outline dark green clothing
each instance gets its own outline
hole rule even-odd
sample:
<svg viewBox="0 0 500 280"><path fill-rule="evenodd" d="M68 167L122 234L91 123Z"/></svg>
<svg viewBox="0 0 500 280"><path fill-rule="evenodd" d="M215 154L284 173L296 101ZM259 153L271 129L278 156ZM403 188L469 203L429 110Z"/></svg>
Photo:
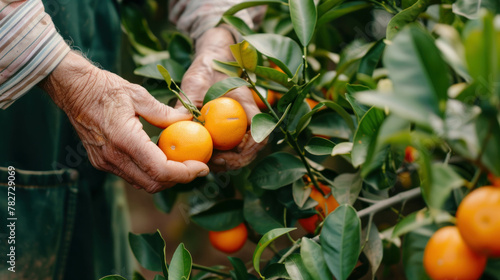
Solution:
<svg viewBox="0 0 500 280"><path fill-rule="evenodd" d="M127 229L126 202L120 180L94 169L89 162L82 144L63 111L56 107L48 95L35 87L7 109L0 111L0 257L0 279L96 279L109 274L129 275L131 267L131 261L126 239ZM114 0L45 0L44 4L47 13L51 15L57 29L73 48L81 51L90 59L109 71L116 72L118 68L119 50L121 35L117 5ZM15 273L9 271L8 255L15 245ZM15 189L9 187L9 166L15 167ZM11 230L6 226L15 222L15 244L8 244ZM8 212L9 196L16 196L13 216ZM18 220L8 220L9 216Z"/></svg>

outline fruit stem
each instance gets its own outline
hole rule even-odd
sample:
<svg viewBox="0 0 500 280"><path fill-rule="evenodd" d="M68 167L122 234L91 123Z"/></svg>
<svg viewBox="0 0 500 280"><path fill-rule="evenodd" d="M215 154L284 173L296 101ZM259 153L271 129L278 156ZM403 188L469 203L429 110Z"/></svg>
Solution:
<svg viewBox="0 0 500 280"><path fill-rule="evenodd" d="M288 256L289 256L297 249L301 246L301 243L299 239L298 241L294 243L292 247L284 254L283 255L278 262L279 263L283 263Z"/></svg>
<svg viewBox="0 0 500 280"><path fill-rule="evenodd" d="M256 93L269 110L269 111L274 118L278 121L280 120L280 119L276 113L274 111L272 107L267 100L267 98L264 98L262 94L260 93L256 87L255 83L252 81L250 77L247 73L245 69L242 69L244 75L247 81L250 83L251 87Z"/></svg>
<svg viewBox="0 0 500 280"><path fill-rule="evenodd" d="M204 271L213 273L230 279L231 275L216 269L208 267L201 265L196 264L192 264L192 268L195 269Z"/></svg>

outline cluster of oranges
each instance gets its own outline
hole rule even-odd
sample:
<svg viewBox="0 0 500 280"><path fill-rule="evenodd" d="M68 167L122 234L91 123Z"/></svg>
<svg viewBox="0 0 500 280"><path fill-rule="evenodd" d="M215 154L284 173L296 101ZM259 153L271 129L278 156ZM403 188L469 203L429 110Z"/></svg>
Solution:
<svg viewBox="0 0 500 280"><path fill-rule="evenodd" d="M222 150L230 150L237 146L243 139L248 126L246 113L240 103L233 99L228 97L221 97L207 102L200 110L201 115L196 119L199 121L179 121L167 127L161 134L158 140L158 146L166 155L168 159L181 162L188 160L195 160L207 163L210 159L212 155L213 149Z"/></svg>
<svg viewBox="0 0 500 280"><path fill-rule="evenodd" d="M298 220L299 224L309 233L314 234L318 228L321 223L327 215L335 210L339 205L337 201L331 193L331 189L320 182L318 184L323 194L318 190L314 187L309 178L305 178L308 183L307 187L312 189L309 197L314 200L318 203L315 207L317 213L307 218L303 218Z"/></svg>
<svg viewBox="0 0 500 280"><path fill-rule="evenodd" d="M484 186L471 191L460 203L456 213L456 226L446 226L439 229L432 235L426 246L423 259L425 270L432 279L479 279L483 273L487 263L487 259L491 257L500 257L500 181L492 176L490 176L492 186Z"/></svg>

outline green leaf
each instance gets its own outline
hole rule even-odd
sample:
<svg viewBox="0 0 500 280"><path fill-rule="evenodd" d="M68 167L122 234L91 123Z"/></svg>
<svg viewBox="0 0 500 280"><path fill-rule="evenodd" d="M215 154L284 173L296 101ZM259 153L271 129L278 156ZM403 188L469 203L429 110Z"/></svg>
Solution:
<svg viewBox="0 0 500 280"><path fill-rule="evenodd" d="M309 273L312 279L319 280L331 280L332 276L324 259L322 250L320 245L308 238L302 237L300 254L302 258L303 263L306 269Z"/></svg>
<svg viewBox="0 0 500 280"><path fill-rule="evenodd" d="M179 32L175 32L169 36L168 41L168 53L170 54L170 58L175 61L185 69L187 69L191 63L191 55L193 47L190 38ZM179 81L174 78L175 82Z"/></svg>
<svg viewBox="0 0 500 280"><path fill-rule="evenodd" d="M236 199L229 199L218 202L208 209L206 210L191 216L191 220L200 226L210 231L221 231L230 229L235 227L240 224L244 221L243 214L243 201Z"/></svg>
<svg viewBox="0 0 500 280"><path fill-rule="evenodd" d="M227 15L222 17L222 21L223 21L231 26L233 26L240 34L244 36L246 35L255 34L255 33L240 17L229 15Z"/></svg>
<svg viewBox="0 0 500 280"><path fill-rule="evenodd" d="M423 195L430 208L438 209L442 209L443 206L446 200L450 195L453 189L463 186L465 184L465 180L456 173L450 166L439 163L433 163L431 169L431 177L426 180L424 179L422 183L423 189Z"/></svg>
<svg viewBox="0 0 500 280"><path fill-rule="evenodd" d="M364 246L363 251L369 262L371 266L372 275L372 279L376 279L376 273L379 267L382 262L383 254L383 246L382 241L380 237L379 232L375 224L373 222L369 227L369 231L367 235L368 239ZM366 235L366 230L365 233Z"/></svg>
<svg viewBox="0 0 500 280"><path fill-rule="evenodd" d="M424 30L416 25L410 24L396 36L391 45L387 46L384 57L384 64L387 68L394 87L394 93L373 94L372 92L362 92L354 95L360 102L382 108L386 108L403 118L417 123L425 127L439 129L442 125L442 118L445 114L447 97L447 92L449 85L447 65L442 58L431 36Z"/></svg>
<svg viewBox="0 0 500 280"><path fill-rule="evenodd" d="M338 155L346 155L351 153L352 152L353 144L352 142L343 142L336 145L335 146L332 150L331 155L332 157Z"/></svg>
<svg viewBox="0 0 500 280"><path fill-rule="evenodd" d="M343 16L363 9L368 8L372 6L372 5L373 4L362 1L353 1L351 2L343 3L329 10L320 16L317 22L317 26L320 26L332 21Z"/></svg>
<svg viewBox="0 0 500 280"><path fill-rule="evenodd" d="M237 4L233 6L224 13L224 17L226 15L233 15L237 13L239 11L248 8L261 5L278 4L286 4L280 0L247 0L245 1Z"/></svg>
<svg viewBox="0 0 500 280"><path fill-rule="evenodd" d="M245 195L244 206L244 215L245 219L250 225L254 230L260 234L264 234L269 231L276 228L282 228L284 225L279 221L283 221L283 209L277 201L273 197L269 195L265 195L261 197L257 197L252 193L248 193Z"/></svg>
<svg viewBox="0 0 500 280"><path fill-rule="evenodd" d="M314 33L317 17L316 5L313 0L289 0L290 10L290 14L293 26L296 33L302 45L303 46L307 46L309 43Z"/></svg>
<svg viewBox="0 0 500 280"><path fill-rule="evenodd" d="M159 61L142 66L139 67L134 70L134 74L145 77L152 78L160 80L165 80L164 76L158 71L157 65L161 65L171 73L172 73L171 79L177 82L180 82L185 72L183 66L171 59L164 59Z"/></svg>
<svg viewBox="0 0 500 280"><path fill-rule="evenodd" d="M484 151L481 157L481 161L489 170L491 172L497 176L500 176L500 157L498 156L500 153L500 146L497 144L500 143L500 127L499 123L496 118L483 114L476 120L476 133L479 139L479 143L484 143L482 148Z"/></svg>
<svg viewBox="0 0 500 280"><path fill-rule="evenodd" d="M422 209L414 212L404 218L396 224L392 233L392 238L395 238L416 230L422 227L430 225L434 223L441 224L439 223L450 222L455 218L445 211L441 211L435 216L437 217L432 217L427 209Z"/></svg>
<svg viewBox="0 0 500 280"><path fill-rule="evenodd" d="M155 232L154 234L143 234L137 235L129 232L129 244L132 251L135 257L140 264L145 268L149 270L156 271L162 271L164 264L164 249L165 243L159 232Z"/></svg>
<svg viewBox="0 0 500 280"><path fill-rule="evenodd" d="M104 277L103 277L98 280L127 280L127 279L119 275L109 275Z"/></svg>
<svg viewBox="0 0 500 280"><path fill-rule="evenodd" d="M302 52L300 46L293 40L287 37L275 34L255 34L242 37L247 41L261 53L270 58L275 62L277 66L285 72L289 77L293 77L298 70L302 63Z"/></svg>
<svg viewBox="0 0 500 280"><path fill-rule="evenodd" d="M275 240L279 237L292 231L296 229L294 228L276 228L264 234L263 236L259 241L254 252L253 257L253 264L255 269L259 274L262 278L262 275L260 269L261 256L265 249Z"/></svg>
<svg viewBox="0 0 500 280"><path fill-rule="evenodd" d="M366 87L361 85L355 85L347 84L346 87L347 91L346 95L346 99L352 107L357 119L358 123L359 123L369 108L360 103L354 98L353 94L360 92L369 90L370 89Z"/></svg>
<svg viewBox="0 0 500 280"><path fill-rule="evenodd" d="M361 190L363 184L363 180L361 177L359 172L355 173L343 173L337 176L332 183L333 187L332 190L332 194L335 198L339 204L346 204L353 205L357 199Z"/></svg>
<svg viewBox="0 0 500 280"><path fill-rule="evenodd" d="M463 77L467 82L471 82L471 77L468 71L465 58L465 48L463 44L462 39L458 31L454 27L447 25L443 24L439 24L435 26L434 31L439 37L435 40L436 45L439 49L443 55L443 57L456 73Z"/></svg>
<svg viewBox="0 0 500 280"><path fill-rule="evenodd" d="M189 252L185 248L182 242L177 248L174 253L172 259L170 263L169 270L168 280L176 280L189 279L191 273L192 265L192 258Z"/></svg>
<svg viewBox="0 0 500 280"><path fill-rule="evenodd" d="M318 7L318 15L321 16L327 12L331 9L339 5L346 0L325 0L327 1L323 1Z"/></svg>
<svg viewBox="0 0 500 280"><path fill-rule="evenodd" d="M331 141L320 137L312 137L308 142L305 147L305 150L310 153L314 155L330 155L335 145L336 144Z"/></svg>
<svg viewBox="0 0 500 280"><path fill-rule="evenodd" d="M348 205L341 205L327 216L324 222L322 231L320 237L320 241L323 251L323 255L328 267L336 279L343 280L347 279L353 270L358 260L360 252L361 223L354 208Z"/></svg>
<svg viewBox="0 0 500 280"><path fill-rule="evenodd" d="M386 38L389 40L393 40L394 36L408 24L413 22L417 19L420 14L426 10L431 1L429 0L418 0L415 4L408 8L400 12L393 17L389 23L387 27L386 34Z"/></svg>
<svg viewBox="0 0 500 280"><path fill-rule="evenodd" d="M163 78L166 82L168 86L169 89L171 89L171 87L172 79L170 74L168 70L162 65L157 65L157 68Z"/></svg>
<svg viewBox="0 0 500 280"><path fill-rule="evenodd" d="M259 77L273 81L287 88L291 88L294 84L289 78L288 75L280 71L273 68L261 66L257 66L255 70L255 74Z"/></svg>
<svg viewBox="0 0 500 280"><path fill-rule="evenodd" d="M235 280L247 280L249 279L246 267L243 261L239 258L232 257L228 257L229 261L230 261L234 268L234 272L236 276Z"/></svg>
<svg viewBox="0 0 500 280"><path fill-rule="evenodd" d="M250 174L248 179L256 186L266 189L274 190L292 183L303 176L307 171L300 159L286 152L277 152L266 157L257 165L255 167Z"/></svg>
<svg viewBox="0 0 500 280"><path fill-rule="evenodd" d="M237 62L226 62L215 60L213 60L213 66L212 66L215 70L225 74L230 77L240 77L243 72Z"/></svg>
<svg viewBox="0 0 500 280"><path fill-rule="evenodd" d="M368 156L368 153L371 147L375 145L380 126L381 126L385 118L384 112L377 108L371 108L363 117L360 122L357 130L355 134L353 142L353 146L351 154L352 163L354 167L357 167L364 163Z"/></svg>
<svg viewBox="0 0 500 280"><path fill-rule="evenodd" d="M146 55L154 53L162 50L161 44L158 38L152 33L150 28L145 17L141 11L137 6L131 2L121 4L121 10L120 8L121 16L121 23L130 42L132 46L136 52L142 55Z"/></svg>
<svg viewBox="0 0 500 280"><path fill-rule="evenodd" d="M257 59L258 61L257 53L256 49L252 46L246 41L242 41L242 42L231 45L230 48L233 56L236 60L241 68L253 72L257 65Z"/></svg>
<svg viewBox="0 0 500 280"><path fill-rule="evenodd" d="M239 87L245 86L249 88L250 84L244 80L240 78L236 77L232 77L217 82L210 87L205 95L205 97L203 101L203 105L210 101L224 95L228 92Z"/></svg>
<svg viewBox="0 0 500 280"><path fill-rule="evenodd" d="M177 192L171 189L172 188L168 188L160 192L153 194L153 199L156 207L162 211L166 213L170 213L174 206L176 201L177 196Z"/></svg>
<svg viewBox="0 0 500 280"><path fill-rule="evenodd" d="M288 274L291 278L291 279L302 280L313 280L316 278L312 278L309 274L300 255L298 254L293 254L286 258L286 259L284 263Z"/></svg>
<svg viewBox="0 0 500 280"><path fill-rule="evenodd" d="M358 73L361 74L365 74L371 77L379 62L384 51L386 46L383 40L379 40L369 49L365 56L363 56L360 62L360 64L358 68Z"/></svg>
<svg viewBox="0 0 500 280"><path fill-rule="evenodd" d="M139 272L138 271L134 271L133 273L132 280L146 280L143 275Z"/></svg>
<svg viewBox="0 0 500 280"><path fill-rule="evenodd" d="M306 187L305 182L300 178L293 183L292 188L292 192L294 200L294 201L299 208L302 208L305 204L308 199L312 189L308 187Z"/></svg>
<svg viewBox="0 0 500 280"><path fill-rule="evenodd" d="M430 280L429 276L425 272L423 265L423 255L425 247L433 231L427 228L422 228L422 229L408 233L405 237L403 241L402 252L403 260L403 264L405 272L406 278L409 280Z"/></svg>
<svg viewBox="0 0 500 280"><path fill-rule="evenodd" d="M265 278L266 279L272 280L291 279L287 272L284 264L280 263L273 263L267 266L266 266L262 274Z"/></svg>
<svg viewBox="0 0 500 280"><path fill-rule="evenodd" d="M274 130L280 124L274 117L267 113L258 113L252 118L251 125L251 133L252 137L256 143L259 143L266 139Z"/></svg>

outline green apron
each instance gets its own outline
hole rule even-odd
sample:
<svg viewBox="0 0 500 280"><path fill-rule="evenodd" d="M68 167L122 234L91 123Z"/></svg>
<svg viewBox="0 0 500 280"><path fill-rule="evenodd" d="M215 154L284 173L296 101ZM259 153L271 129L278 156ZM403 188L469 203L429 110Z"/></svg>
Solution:
<svg viewBox="0 0 500 280"><path fill-rule="evenodd" d="M34 88L7 109L0 112L0 279L97 279L108 274L119 274L130 277L132 265L127 239L128 227L127 209L122 180L94 169L89 162L82 144L66 116L52 101L49 96L38 88ZM108 70L116 72L118 68L119 50L121 32L116 0L45 0L44 4L47 13L51 15L58 30L73 48L80 50L90 59ZM9 188L9 183L15 184L15 188Z"/></svg>

